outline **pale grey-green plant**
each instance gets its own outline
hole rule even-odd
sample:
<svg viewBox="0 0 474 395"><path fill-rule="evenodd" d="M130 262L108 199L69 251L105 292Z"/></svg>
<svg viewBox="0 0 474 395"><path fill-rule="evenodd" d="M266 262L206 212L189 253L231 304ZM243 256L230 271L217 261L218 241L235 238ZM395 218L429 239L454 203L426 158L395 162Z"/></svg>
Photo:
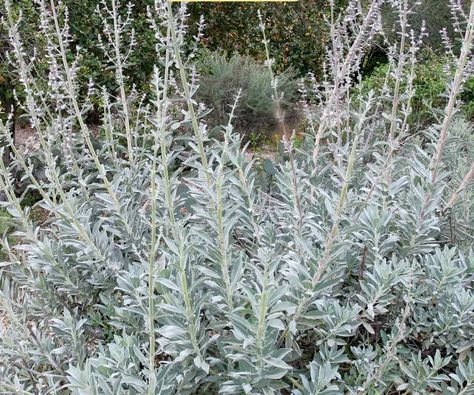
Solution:
<svg viewBox="0 0 474 395"><path fill-rule="evenodd" d="M284 159L272 167L273 185L261 189L258 172L232 128L238 95L219 139L208 138L204 108L193 98L200 81L183 49L187 9L157 0L147 13L156 40L157 62L152 81L153 97L147 100L126 83L126 60L135 40L128 35L127 7L117 0L104 1L102 12L105 34L100 41L117 73L118 90L112 93L90 83L83 95L75 76L80 63L67 28L67 13L60 2L39 0L40 28L48 44L49 84L40 90L34 64L25 56L17 16L10 13L3 19L9 29L13 52L25 93L23 110L39 136L41 150L29 155L22 154L8 135L9 124L0 124L0 128L13 153L9 167L0 161L0 182L14 235L2 237L0 273L0 392L24 394L336 394L425 393L470 394L474 389L473 339L474 267L471 165L473 149L472 126L455 115L464 77L471 70L474 5L465 17L463 49L453 61L457 69L447 90L448 108L438 110L440 123L425 130L409 130L411 84L395 93L386 86L384 97L352 96L351 77L357 70L364 49L378 33L381 1L373 1L366 12L358 1L351 1L345 15L332 21L332 45L324 81L305 84L320 101L304 104L310 130L301 147L295 148L291 130L286 130ZM405 42L397 47L403 63L396 65L394 77L412 79L418 44L404 26ZM42 198L34 208L22 206L22 197L15 194L14 168ZM103 116L96 136L84 119L94 95L100 95ZM278 103L283 93L267 59L278 116L284 122ZM40 206L49 216L43 223L34 222L31 212ZM403 3L392 1L403 25L407 10ZM38 176L33 160L44 163L44 175ZM393 100L388 112L379 102Z"/></svg>

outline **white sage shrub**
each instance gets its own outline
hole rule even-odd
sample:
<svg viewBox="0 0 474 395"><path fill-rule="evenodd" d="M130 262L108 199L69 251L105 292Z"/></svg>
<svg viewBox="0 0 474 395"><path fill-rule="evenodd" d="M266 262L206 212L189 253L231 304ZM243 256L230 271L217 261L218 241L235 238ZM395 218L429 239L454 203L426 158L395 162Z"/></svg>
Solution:
<svg viewBox="0 0 474 395"><path fill-rule="evenodd" d="M116 71L117 91L77 82L82 60L68 29L68 12L59 1L36 0L40 16L38 30L45 37L46 59L28 59L17 15L12 14L10 0L4 0L12 59L26 95L20 107L38 136L39 150L20 153L9 134L9 122L0 124L5 145L11 150L11 163L0 162L0 184L15 232L2 238L0 274L0 392L30 394L331 394L429 393L464 394L474 393L473 325L474 285L472 126L456 115L463 83L473 66L474 4L466 15L454 0L452 9L462 31L461 51L452 53L446 108L433 109L439 122L422 131L410 125L413 72L424 35L410 32L407 1L371 1L366 8L358 0L351 0L346 11L331 22L331 44L322 81L310 76L302 83L303 107L308 127L303 145L297 148L292 131L286 129L280 103L284 95L273 72L264 28L262 46L272 78L276 114L284 129L282 161L264 165L272 185L262 188L260 173L232 129L234 104L221 136L210 138L205 121L207 109L192 99L200 81L185 53L186 8L157 0L147 13L156 42L157 60L149 92L140 92L127 84L128 60L136 44L127 5L118 0L103 0L98 10L105 26L99 41L107 62ZM382 96L357 94L357 73L365 51L381 32L381 6L391 6L400 19L400 42L391 44L391 70ZM86 116L96 98L100 99L101 120L97 131L87 124ZM45 87L34 64L41 61L50 65ZM41 199L32 207L24 207L22 199L33 190ZM16 172L28 186L23 195L16 194ZM35 209L47 213L44 221L33 220Z"/></svg>

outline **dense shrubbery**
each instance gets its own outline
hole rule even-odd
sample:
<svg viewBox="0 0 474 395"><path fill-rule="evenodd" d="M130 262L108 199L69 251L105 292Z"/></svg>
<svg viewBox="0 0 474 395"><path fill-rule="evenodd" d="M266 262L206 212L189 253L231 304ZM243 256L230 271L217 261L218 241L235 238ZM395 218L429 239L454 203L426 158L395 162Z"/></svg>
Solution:
<svg viewBox="0 0 474 395"><path fill-rule="evenodd" d="M106 61L104 61L104 53L98 45L97 39L103 32L101 19L97 10L100 0L82 0L79 8L74 0L63 0L57 9L68 8L68 19L72 43L74 53L79 47L80 59L79 75L82 85L86 85L88 80L92 78L97 83L111 90L116 87L115 75L114 70L106 68ZM143 89L147 86L155 61L155 54L153 40L149 27L146 13L147 7L152 5L154 1L144 0L135 0L130 11L133 21L129 29L135 32L134 37L136 44L132 55L128 61L127 83L131 86L134 84ZM20 0L12 3L12 11L16 14L22 13L22 22L18 28L24 35L31 38L25 43L25 49L31 54L34 48L38 51L39 59L45 60L45 40L39 35L35 34L39 18L40 8L34 1L26 0ZM6 61L5 53L0 53L2 64L0 73L11 78L16 76ZM6 47L8 39L6 32L2 26L0 42L0 47ZM47 76L47 62L37 62L38 65ZM121 16L125 19L128 11L125 7L120 7ZM4 5L0 3L0 14L5 15ZM14 88L22 89L21 83L15 83ZM127 41L131 38L123 36Z"/></svg>
<svg viewBox="0 0 474 395"><path fill-rule="evenodd" d="M239 95L234 113L235 119L233 123L234 130L243 136L246 140L251 139L264 140L267 134L274 131L277 123L271 82L272 76L268 69L265 65L256 63L252 58L236 55L228 59L222 54L205 52L203 58L198 67L201 75L199 88L197 92L197 99L206 105L213 111L207 118L210 126L214 127L227 124L229 111ZM279 75L279 88L285 94L280 102L289 117L296 111L295 106L298 88L296 78L293 72L288 71Z"/></svg>
<svg viewBox="0 0 474 395"><path fill-rule="evenodd" d="M459 48L463 30L462 25L464 19L458 16L464 12L464 17L469 11L470 1L447 0L403 0L408 11L407 20L410 29L414 30L416 34L420 34L423 30L427 35L424 42L427 47L439 54L444 52L446 48L445 36L450 39L455 47ZM399 16L390 6L385 6L382 12L384 31L390 40L398 40Z"/></svg>
<svg viewBox="0 0 474 395"><path fill-rule="evenodd" d="M450 67L450 58L445 56L438 56L427 49L419 59L413 70L413 83L414 94L411 104L413 108L412 114L410 120L411 124L420 123L428 124L435 121L437 114L432 110L445 106L447 99L445 93L447 84L451 76L450 70L446 69ZM382 96L385 90L393 90L395 85L394 70L394 66L388 63L376 68L368 77L364 79L361 87L363 94L369 91L373 91ZM466 82L465 89L461 96L463 103L461 110L467 118L472 119L473 114L472 105L474 98L472 87L474 84L474 77L469 77ZM405 89L409 81L408 78L401 82ZM391 107L391 102L387 100L387 105Z"/></svg>
<svg viewBox="0 0 474 395"><path fill-rule="evenodd" d="M139 93L127 88L122 66L128 46L110 52L118 89L101 91L100 133L91 130L84 121L94 90L78 98L80 88L65 30L53 22L54 2L43 4L42 28L52 64L47 89L37 89L37 69L28 67L14 17L9 18L12 46L25 91L24 109L39 135L41 150L26 156L17 151L3 121L0 128L14 155L9 169L0 161L0 186L8 196L5 205L15 229L15 243L2 238L0 314L0 391L8 393L137 394L330 394L425 393L468 394L474 392L473 319L474 251L470 229L474 221L473 192L467 187L472 177L472 126L455 115L462 83L470 69L474 31L474 5L472 5L461 55L450 58L451 81L446 92L448 105L437 109L440 121L423 128L410 122L414 90L410 81L419 43L408 39L395 66L396 84L388 84L383 98L371 92L355 98L352 83L365 51L380 30L379 1L373 1L366 14L357 13L358 2L353 0L343 21L334 23L325 79L306 82L303 97L317 97L316 104L304 104L309 133L298 150L288 132L284 137L285 159L274 166L273 185L259 189L255 170L232 126L237 108L229 109L229 120L218 139L209 138L204 109L194 98L199 82L184 54L183 7L174 18L169 4L157 1L153 11L157 62L151 83L155 99L148 105L141 105ZM49 216L40 226L16 194L11 173L18 168L41 198L38 204ZM272 77L276 113L281 115L281 88ZM44 175L35 177L32 160L44 163ZM400 13L400 1L390 4ZM122 25L112 14L108 20Z"/></svg>
<svg viewBox="0 0 474 395"><path fill-rule="evenodd" d="M204 3L190 4L191 21L196 22L202 14L206 22L205 34L207 47L212 50L222 50L229 53L237 52L242 55L249 55L257 59L263 60L260 40L254 40L259 28L254 21L258 9L262 12L269 40L269 48L277 70L282 71L291 66L301 74L305 74L309 71L321 75L326 46L329 40L329 32L328 19L330 19L330 2L326 0L309 0L296 2L282 3L276 8L274 4L230 3L225 3L216 4L211 7ZM346 3L346 0L332 1L339 7ZM191 25L191 33L196 29Z"/></svg>
<svg viewBox="0 0 474 395"><path fill-rule="evenodd" d="M271 45L270 49L280 71L288 68L291 64L301 73L311 70L320 74L321 66L328 37L328 28L324 18L328 16L324 13L328 8L327 0L311 0L310 2L288 3L276 9L271 5L263 5L263 11L270 30ZM256 4L218 4L212 7L192 3L189 10L190 16L190 27L182 26L184 30L190 30L187 41L183 49L187 52L192 50L192 37L198 34L198 22L201 16L205 17L206 46L210 49L216 49L250 55L261 59L261 45L253 39L258 31L255 26ZM102 22L97 10L100 0L82 0L80 8L74 0L62 0L60 8L67 7L73 52L80 48L78 76L82 86L86 86L89 79L111 91L117 88L114 70L107 67L103 52L97 44L97 37L102 34ZM125 76L129 89L135 84L143 93L147 89L156 59L154 44L147 14L147 7L153 6L153 0L134 0L129 14L133 17L129 29L134 31L134 50L127 62ZM25 50L32 54L34 46L38 52L38 59L45 59L44 39L34 33L39 15L39 7L29 0L22 0L12 3L12 11L16 14L21 10L23 17L20 30L32 39L25 42ZM7 32L2 28L0 36L0 101L3 94L11 96L13 88L18 89L20 96L22 87L6 61L5 52L8 46ZM37 62L36 66L42 70L47 79L47 62ZM123 6L120 12L125 20L127 12ZM6 12L0 3L0 16ZM130 37L124 36L125 41L129 41ZM3 83L6 78L9 84Z"/></svg>
<svg viewBox="0 0 474 395"><path fill-rule="evenodd" d="M215 125L225 122L225 114L238 90L242 89L243 96L238 109L238 121L233 127L255 143L265 139L265 134L272 131L275 122L272 108L271 89L268 70L251 59L261 57L262 49L261 43L250 44L257 31L255 27L255 5L216 5L229 9L230 14L194 5L190 7L191 32L186 37L200 35L198 22L202 14L205 18L206 33L213 31L206 43L209 48L217 47L239 52L245 52L242 47L234 46L235 41L221 38L228 24L218 18L229 19L238 25L238 37L246 39L246 46L254 57L234 55L226 62L225 57L203 48L199 49L199 65L202 71L203 81L199 97L214 110L208 122ZM313 71L321 65L327 33L327 24L323 19L322 8L312 5L289 4L282 6L290 13L282 13L275 19L275 10L271 7L265 7L267 14L267 23L277 23L272 29L272 53L278 60L278 69L288 68L289 62L295 63L301 73L311 67ZM78 79L82 96L89 80L111 92L117 89L118 85L114 69L110 68L103 50L97 43L97 37L102 34L102 23L100 14L97 10L98 0L89 0L81 3L81 7L74 6L74 2L66 0L59 9L67 7L70 26L72 52L76 54ZM135 86L143 93L150 94L149 81L156 58L155 50L146 10L153 3L149 1L133 2L133 7L126 11L123 7L120 11L121 17L125 19L128 11L132 19L127 27L128 35L124 35L125 41L130 42L130 35L133 31L133 50L123 67L123 75L129 91ZM45 59L45 40L33 33L41 10L33 2L23 1L12 5L13 14L23 13L19 29L23 34L35 38L25 43L25 50L31 55L35 47L38 59ZM12 103L14 88L22 101L24 88L18 81L18 75L5 59L9 46L6 30L2 27L2 34L4 38L0 40L0 57L3 61L0 70L0 103ZM290 80L296 73L287 71L281 81L286 93L286 103L291 103L295 96L296 82ZM90 100L93 106L86 119L87 123L98 123L101 95L93 95ZM36 66L46 81L48 72L47 62L36 62ZM188 39L183 49L188 54L196 49ZM279 27L282 22L286 27L286 34L277 39ZM237 72L231 80L220 73ZM229 83L229 94L224 98L221 89L226 88ZM293 49L286 48L282 53L282 44L295 45ZM242 73L250 73L249 78L243 78ZM188 28L182 25L183 32ZM301 51L307 51L304 57ZM225 45L216 46L217 42ZM304 26L300 21L306 21ZM228 33L236 32L231 29ZM280 55L284 53L284 60Z"/></svg>

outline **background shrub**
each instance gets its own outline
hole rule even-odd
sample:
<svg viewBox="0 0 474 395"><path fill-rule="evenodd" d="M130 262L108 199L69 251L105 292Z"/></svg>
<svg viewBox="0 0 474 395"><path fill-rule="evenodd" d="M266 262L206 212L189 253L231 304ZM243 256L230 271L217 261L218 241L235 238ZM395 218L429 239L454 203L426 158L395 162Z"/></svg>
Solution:
<svg viewBox="0 0 474 395"><path fill-rule="evenodd" d="M282 71L292 66L301 76L309 71L321 75L325 50L328 40L329 27L326 20L330 15L330 8L328 0L311 0L303 2L283 3L276 7L272 4L232 3L226 3L216 4L210 7L206 4L195 3L190 5L191 23L191 34L195 28L195 22L203 15L207 26L204 31L206 47L212 50L222 50L229 53L237 52L242 55L249 55L258 60L264 60L260 40L255 39L258 29L256 14L259 9L262 13L270 44L271 57L275 59L275 70ZM346 2L337 0L336 7L342 6Z"/></svg>
<svg viewBox="0 0 474 395"><path fill-rule="evenodd" d="M467 79L466 84L465 82L464 90L461 95L464 104L463 104L462 108L466 117L470 120L474 120L474 77L472 77Z"/></svg>
<svg viewBox="0 0 474 395"><path fill-rule="evenodd" d="M446 100L445 90L451 73L446 69L450 67L449 57L437 55L429 49L425 49L420 56L414 68L414 75L413 86L415 93L411 102L413 109L410 120L414 124L421 123L425 125L435 121L436 115L433 111L433 108L439 108L446 104ZM387 63L377 67L366 77L363 80L361 88L363 93L373 90L383 95L383 90L386 83L393 89L395 82L393 66ZM463 92L461 95L463 102L461 109L465 117L472 118L472 89L471 87L474 83L474 77L468 78ZM407 79L401 83L402 89L406 89L407 83ZM391 102L387 102L387 106L391 106Z"/></svg>
<svg viewBox="0 0 474 395"><path fill-rule="evenodd" d="M239 93L240 97L234 110L235 120L233 125L236 131L248 140L251 135L259 136L258 139L263 141L270 134L276 132L277 122L275 118L275 111L271 75L267 67L258 63L248 56L234 55L228 59L226 55L204 51L198 65L201 73L200 84L197 94L198 99L208 106L212 111L208 118L210 127L216 127L227 123L230 111ZM288 118L294 117L296 112L295 103L297 99L297 83L295 74L289 70L278 76L279 87L284 94L281 104L286 111Z"/></svg>
<svg viewBox="0 0 474 395"><path fill-rule="evenodd" d="M443 35L441 31L444 30L447 37L452 41L452 45L459 50L462 27L457 25L465 20L459 17L459 12L453 12L455 5L458 10L462 9L464 13L468 13L471 2L471 0L464 1L424 0L420 1L414 0L407 0L407 8L410 12L407 18L410 28L417 34L421 33L422 27L427 34L425 41L425 45L439 55L444 53L445 45ZM386 5L383 9L383 18L384 30L390 41L397 41L398 14L390 5Z"/></svg>

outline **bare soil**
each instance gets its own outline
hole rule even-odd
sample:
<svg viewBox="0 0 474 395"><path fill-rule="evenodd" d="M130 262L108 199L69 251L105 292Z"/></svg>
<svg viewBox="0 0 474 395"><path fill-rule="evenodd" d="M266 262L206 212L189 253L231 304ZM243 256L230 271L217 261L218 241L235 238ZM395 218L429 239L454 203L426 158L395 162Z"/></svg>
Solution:
<svg viewBox="0 0 474 395"><path fill-rule="evenodd" d="M14 140L15 144L21 153L24 154L30 152L39 148L39 139L37 134L33 128L29 127L24 127L15 129Z"/></svg>

